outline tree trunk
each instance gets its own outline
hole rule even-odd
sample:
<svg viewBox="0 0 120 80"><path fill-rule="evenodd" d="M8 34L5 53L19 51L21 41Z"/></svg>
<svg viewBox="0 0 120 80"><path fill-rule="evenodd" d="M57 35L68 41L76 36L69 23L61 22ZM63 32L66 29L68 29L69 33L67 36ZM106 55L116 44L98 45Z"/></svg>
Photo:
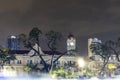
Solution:
<svg viewBox="0 0 120 80"><path fill-rule="evenodd" d="M99 74L101 74L104 70L105 72L105 68L108 63L109 59L110 58L106 59L108 60L104 59L103 66Z"/></svg>
<svg viewBox="0 0 120 80"><path fill-rule="evenodd" d="M53 64L54 55L53 53L51 60L50 70L50 74L53 69L54 63Z"/></svg>

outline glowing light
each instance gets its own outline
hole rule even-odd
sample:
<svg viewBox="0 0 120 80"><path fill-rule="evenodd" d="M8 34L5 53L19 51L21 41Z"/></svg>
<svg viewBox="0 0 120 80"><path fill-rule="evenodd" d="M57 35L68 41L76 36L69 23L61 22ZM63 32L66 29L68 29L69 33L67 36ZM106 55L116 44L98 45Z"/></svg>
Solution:
<svg viewBox="0 0 120 80"><path fill-rule="evenodd" d="M85 62L83 58L79 58L78 61L78 66L83 68L85 66Z"/></svg>
<svg viewBox="0 0 120 80"><path fill-rule="evenodd" d="M113 69L118 68L113 64L108 64L107 68L108 66L108 69Z"/></svg>
<svg viewBox="0 0 120 80"><path fill-rule="evenodd" d="M97 77L93 77L89 80L99 80Z"/></svg>
<svg viewBox="0 0 120 80"><path fill-rule="evenodd" d="M52 77L54 80L56 78L56 74L53 74Z"/></svg>
<svg viewBox="0 0 120 80"><path fill-rule="evenodd" d="M11 38L16 38L16 36L11 36Z"/></svg>
<svg viewBox="0 0 120 80"><path fill-rule="evenodd" d="M3 76L8 77L13 77L17 76L17 74L15 70L10 70L4 69L2 72Z"/></svg>

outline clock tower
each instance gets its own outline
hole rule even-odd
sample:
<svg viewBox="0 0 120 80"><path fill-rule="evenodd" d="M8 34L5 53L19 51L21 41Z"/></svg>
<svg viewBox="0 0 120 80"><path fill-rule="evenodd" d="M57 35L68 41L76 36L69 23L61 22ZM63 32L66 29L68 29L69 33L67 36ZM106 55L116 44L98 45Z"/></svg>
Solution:
<svg viewBox="0 0 120 80"><path fill-rule="evenodd" d="M69 35L67 41L67 51L74 50L76 50L76 40L74 35L70 34Z"/></svg>

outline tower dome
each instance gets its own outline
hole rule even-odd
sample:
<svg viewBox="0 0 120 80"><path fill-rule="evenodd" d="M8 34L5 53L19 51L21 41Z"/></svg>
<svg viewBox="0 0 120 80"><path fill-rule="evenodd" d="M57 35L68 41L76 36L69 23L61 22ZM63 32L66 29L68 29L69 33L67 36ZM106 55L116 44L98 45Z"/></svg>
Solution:
<svg viewBox="0 0 120 80"><path fill-rule="evenodd" d="M75 38L75 36L74 35L70 33L68 36L69 40L71 38Z"/></svg>

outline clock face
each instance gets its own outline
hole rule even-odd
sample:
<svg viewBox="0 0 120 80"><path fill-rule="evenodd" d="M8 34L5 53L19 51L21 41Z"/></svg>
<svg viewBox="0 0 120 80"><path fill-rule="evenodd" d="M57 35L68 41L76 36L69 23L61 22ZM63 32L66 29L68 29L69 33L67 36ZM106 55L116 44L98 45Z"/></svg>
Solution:
<svg viewBox="0 0 120 80"><path fill-rule="evenodd" d="M74 43L72 42L70 42L70 46L74 46Z"/></svg>
<svg viewBox="0 0 120 80"><path fill-rule="evenodd" d="M74 42L71 42L66 45L70 46L74 46Z"/></svg>

